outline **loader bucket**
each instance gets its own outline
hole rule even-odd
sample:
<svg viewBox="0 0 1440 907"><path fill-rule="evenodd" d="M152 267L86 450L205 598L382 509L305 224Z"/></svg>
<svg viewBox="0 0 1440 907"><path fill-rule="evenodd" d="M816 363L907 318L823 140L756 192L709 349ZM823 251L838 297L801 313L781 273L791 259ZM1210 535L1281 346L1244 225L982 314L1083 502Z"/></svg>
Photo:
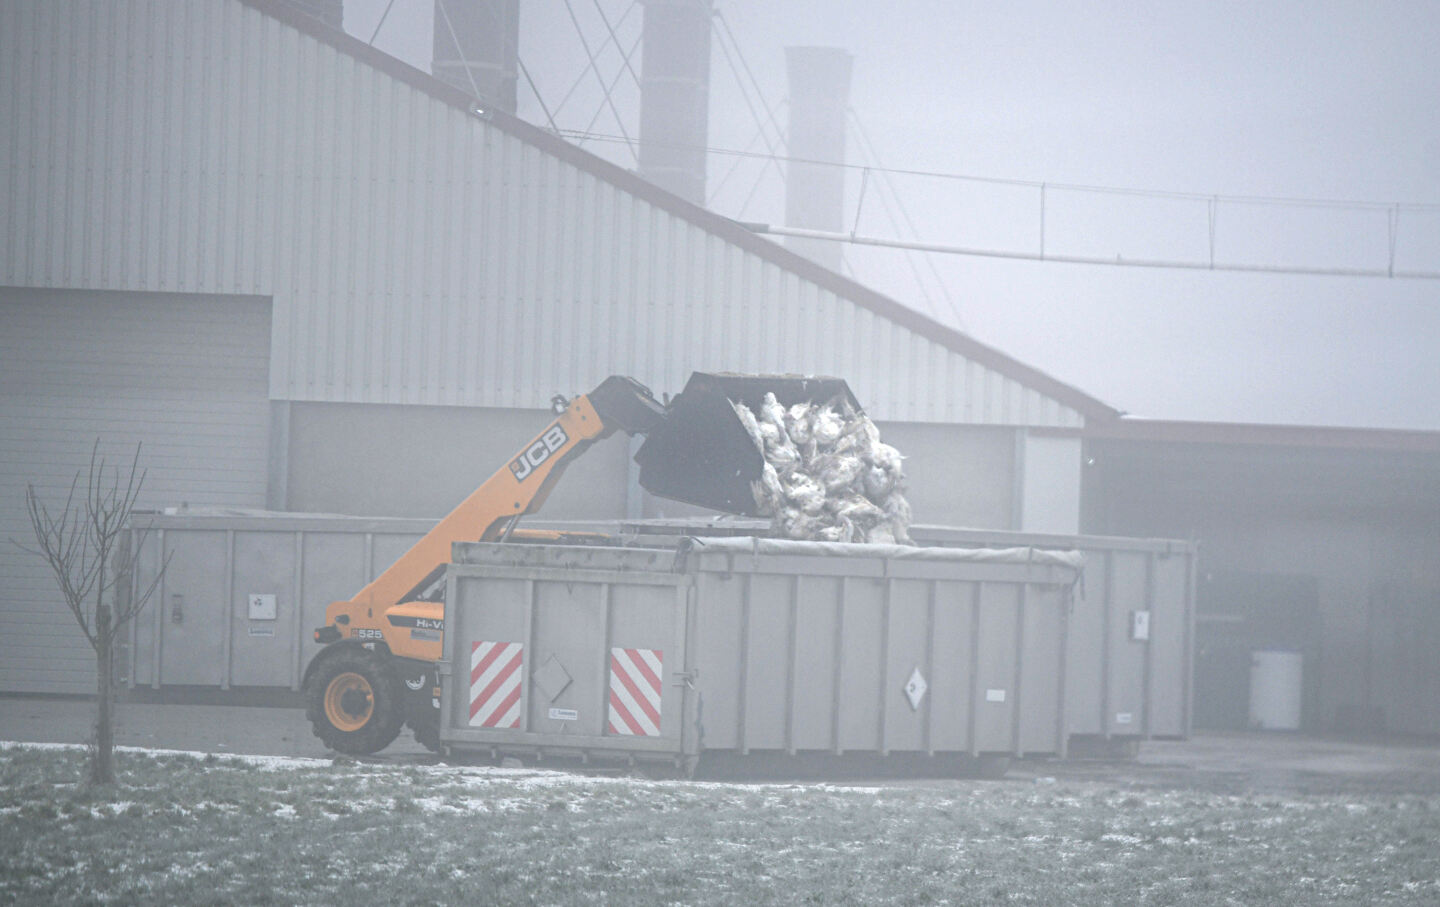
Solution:
<svg viewBox="0 0 1440 907"><path fill-rule="evenodd" d="M757 412L766 392L774 393L779 403L787 407L800 403L827 404L839 398L858 411L860 407L844 379L788 375L749 375L695 372L681 393L670 402L663 420L651 430L634 458L640 467L639 484L655 495L721 511L753 516L757 514L751 483L761 478L764 458L735 414L731 402L742 403Z"/></svg>

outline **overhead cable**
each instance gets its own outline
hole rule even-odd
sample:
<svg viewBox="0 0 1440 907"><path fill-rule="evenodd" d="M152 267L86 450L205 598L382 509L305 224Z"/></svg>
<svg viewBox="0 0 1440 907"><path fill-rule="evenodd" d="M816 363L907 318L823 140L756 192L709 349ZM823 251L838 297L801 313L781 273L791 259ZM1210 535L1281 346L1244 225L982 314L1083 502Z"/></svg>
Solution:
<svg viewBox="0 0 1440 907"><path fill-rule="evenodd" d="M1440 280L1440 271L1379 268L1320 267L1130 258L1119 256L1108 258L980 248L940 243L918 242L741 221L740 226L755 233L852 243L862 245L1014 260L1161 269L1174 269L1320 276Z"/></svg>
<svg viewBox="0 0 1440 907"><path fill-rule="evenodd" d="M1440 211L1440 203L1416 203L1329 199L1314 197L1259 196L1231 195L1117 187L981 176L954 172L888 167L869 167L872 171L901 176L912 176L1049 190L1139 196L1203 202L1215 201L1232 204L1284 205L1382 211L1394 208L1404 211ZM832 167L850 170L865 170L867 165L795 157L711 146L702 147L668 142L667 147L690 150L701 150L714 155L759 158L773 157L778 161ZM560 134L570 137L582 137L590 141L624 141L620 136L564 130Z"/></svg>
<svg viewBox="0 0 1440 907"><path fill-rule="evenodd" d="M555 107L554 113L558 116L589 73L588 67L583 69L571 84ZM611 36L596 50L596 57L604 53L613 41L620 50L620 45L613 29L611 29ZM617 20L615 25L622 25L638 4L638 0L633 0ZM628 69L631 54L624 54L624 61ZM612 83L612 87L618 80Z"/></svg>
<svg viewBox="0 0 1440 907"><path fill-rule="evenodd" d="M638 163L640 154L625 129L623 121L613 101L610 90L605 81L574 11L571 0L564 0L564 5L574 28L589 61L589 68L594 74L603 94L604 103L608 106L615 120L617 127L625 138L627 146Z"/></svg>

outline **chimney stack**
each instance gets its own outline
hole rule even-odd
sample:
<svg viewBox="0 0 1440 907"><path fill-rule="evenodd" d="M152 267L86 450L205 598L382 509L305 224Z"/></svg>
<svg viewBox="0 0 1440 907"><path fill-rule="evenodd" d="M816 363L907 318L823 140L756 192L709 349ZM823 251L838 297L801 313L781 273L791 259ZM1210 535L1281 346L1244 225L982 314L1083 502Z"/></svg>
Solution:
<svg viewBox="0 0 1440 907"><path fill-rule="evenodd" d="M435 0L432 74L467 93L476 94L485 105L514 114L517 108L517 95L519 2L512 0Z"/></svg>
<svg viewBox="0 0 1440 907"><path fill-rule="evenodd" d="M846 115L853 57L842 48L816 47L788 47L786 51L789 87L788 157L786 199L786 226L843 233L845 170L841 167L802 163L796 161L845 162ZM833 241L786 237L786 247L838 272L842 263L842 244Z"/></svg>
<svg viewBox="0 0 1440 907"><path fill-rule="evenodd" d="M639 172L646 179L698 205L705 205L706 163L712 0L642 0L644 12L642 48Z"/></svg>

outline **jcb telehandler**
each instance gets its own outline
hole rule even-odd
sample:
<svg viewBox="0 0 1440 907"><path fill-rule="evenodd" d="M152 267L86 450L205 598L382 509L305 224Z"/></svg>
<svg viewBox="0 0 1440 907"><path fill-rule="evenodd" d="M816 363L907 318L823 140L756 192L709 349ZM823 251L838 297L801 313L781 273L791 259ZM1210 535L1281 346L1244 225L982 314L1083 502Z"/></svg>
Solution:
<svg viewBox="0 0 1440 907"><path fill-rule="evenodd" d="M568 464L595 442L619 430L648 436L636 455L640 484L654 494L722 511L754 515L756 506L751 483L761 477L764 459L736 417L731 400L757 409L765 393L774 393L782 405L845 399L859 409L843 379L694 373L682 393L666 406L634 379L612 375L587 395L553 400L556 419L392 565L350 600L328 605L325 626L315 629L314 640L325 645L306 668L303 684L308 716L317 736L329 747L347 754L373 754L392 742L406 723L425 746L438 751L440 690L436 663L442 656L445 629L444 584L453 541L562 540L561 534L516 529L520 517L538 510Z"/></svg>

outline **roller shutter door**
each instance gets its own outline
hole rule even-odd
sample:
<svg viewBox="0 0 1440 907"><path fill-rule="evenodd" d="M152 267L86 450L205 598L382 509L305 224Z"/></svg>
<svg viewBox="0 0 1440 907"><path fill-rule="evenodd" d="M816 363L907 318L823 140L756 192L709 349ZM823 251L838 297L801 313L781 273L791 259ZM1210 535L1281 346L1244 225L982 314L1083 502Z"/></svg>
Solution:
<svg viewBox="0 0 1440 907"><path fill-rule="evenodd" d="M258 298L58 291L0 288L0 569L0 641L0 691L82 693L94 691L93 653L60 598L45 563L8 543L11 538L30 544L31 532L23 498L28 482L54 507L62 504L75 473L88 465L91 446L98 436L103 454L126 467L138 441L147 475L140 507L156 508L181 504L263 507L266 497L270 302Z"/></svg>

